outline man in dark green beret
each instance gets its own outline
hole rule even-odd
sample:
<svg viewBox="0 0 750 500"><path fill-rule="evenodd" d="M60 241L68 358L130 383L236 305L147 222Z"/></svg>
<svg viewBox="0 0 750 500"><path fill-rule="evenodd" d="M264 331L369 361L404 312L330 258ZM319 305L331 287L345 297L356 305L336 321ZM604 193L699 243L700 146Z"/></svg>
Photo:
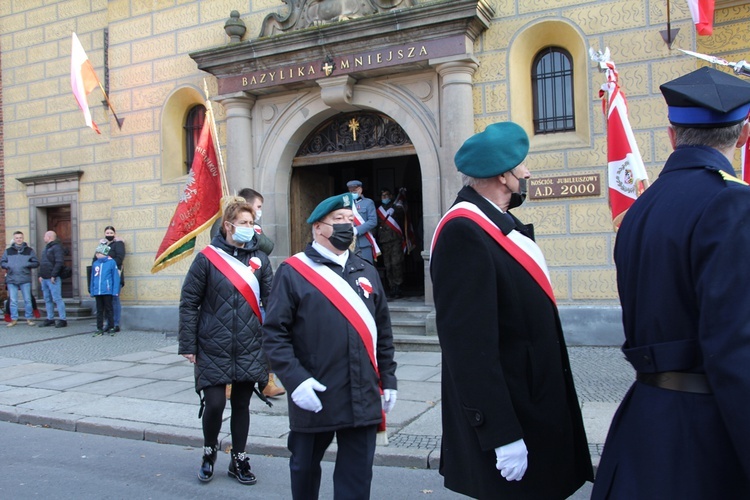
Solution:
<svg viewBox="0 0 750 500"><path fill-rule="evenodd" d="M320 461L335 436L338 448L334 476L334 498L369 498L377 430L384 430L385 416L394 406L397 398L396 369L390 319L385 292L374 266L350 250L354 239L352 197L349 192L325 199L313 211L307 220L312 227L313 241L305 250L284 261L276 272L264 323L264 346L272 368L288 390L290 431L288 440L292 493L294 499L317 498L321 479Z"/></svg>
<svg viewBox="0 0 750 500"><path fill-rule="evenodd" d="M463 174L464 186L450 210L442 218L433 237L430 268L436 313L436 324L442 352L442 415L443 429L440 470L448 489L476 498L527 498L566 499L593 477L589 451L550 278L542 252L533 239L532 228L521 223L510 211L524 201L529 173L525 163L530 140L523 128L511 121L489 125L484 131L467 139L455 156L456 168Z"/></svg>
<svg viewBox="0 0 750 500"><path fill-rule="evenodd" d="M618 232L614 253L625 337L623 352L638 374L612 421L592 494L593 499L661 499L750 498L750 294L746 293L750 276L750 187L736 176L732 165L737 149L745 146L749 135L750 82L706 66L660 86L668 108L668 134L673 150L657 180L630 207Z"/></svg>

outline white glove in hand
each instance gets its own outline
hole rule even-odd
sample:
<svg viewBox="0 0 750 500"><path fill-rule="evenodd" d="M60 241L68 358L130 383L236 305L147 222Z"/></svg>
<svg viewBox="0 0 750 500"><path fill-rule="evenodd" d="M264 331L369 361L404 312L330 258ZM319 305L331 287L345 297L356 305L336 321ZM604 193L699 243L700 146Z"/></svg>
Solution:
<svg viewBox="0 0 750 500"><path fill-rule="evenodd" d="M397 390L389 389L383 389L383 411L387 414L392 410L395 405L397 398Z"/></svg>
<svg viewBox="0 0 750 500"><path fill-rule="evenodd" d="M515 442L496 448L495 451L497 460L496 467L507 481L520 481L525 473L528 465L527 458L527 449L524 441L522 439Z"/></svg>
<svg viewBox="0 0 750 500"><path fill-rule="evenodd" d="M389 216L393 215L394 211L394 209L393 208L389 208L386 212L387 216Z"/></svg>
<svg viewBox="0 0 750 500"><path fill-rule="evenodd" d="M305 410L314 412L316 413L322 410L322 404L315 391L322 392L326 390L326 387L312 377L310 377L301 383L292 393L291 398L296 405Z"/></svg>

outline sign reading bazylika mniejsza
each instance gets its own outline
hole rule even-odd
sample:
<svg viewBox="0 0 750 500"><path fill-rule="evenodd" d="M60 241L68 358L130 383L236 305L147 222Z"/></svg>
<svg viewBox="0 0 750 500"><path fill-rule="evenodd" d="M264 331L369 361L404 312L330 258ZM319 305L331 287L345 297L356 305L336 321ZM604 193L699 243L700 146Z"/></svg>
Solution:
<svg viewBox="0 0 750 500"><path fill-rule="evenodd" d="M570 176L546 177L533 178L529 179L528 197L535 200L553 198L583 197L598 196L601 194L601 189L600 174L590 174Z"/></svg>
<svg viewBox="0 0 750 500"><path fill-rule="evenodd" d="M323 60L304 62L255 71L240 75L219 78L219 94L225 94L240 91L248 91L267 87L323 78L368 70L418 62L430 59L466 53L465 36L454 36L446 38L387 47L376 50L327 58Z"/></svg>

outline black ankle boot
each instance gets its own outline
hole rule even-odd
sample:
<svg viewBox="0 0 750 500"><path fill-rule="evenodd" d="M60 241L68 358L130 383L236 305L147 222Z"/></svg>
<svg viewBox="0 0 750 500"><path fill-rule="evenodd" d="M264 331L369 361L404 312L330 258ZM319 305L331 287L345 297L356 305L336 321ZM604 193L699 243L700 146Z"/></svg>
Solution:
<svg viewBox="0 0 750 500"><path fill-rule="evenodd" d="M198 475L199 480L203 482L208 482L212 480L213 476L214 465L217 457L217 446L204 446L204 451L201 468L200 469Z"/></svg>
<svg viewBox="0 0 750 500"><path fill-rule="evenodd" d="M256 476L252 473L248 458L245 452L236 453L232 450L231 455L231 460L228 471L228 475L231 477L235 477L241 484L252 485L257 482Z"/></svg>

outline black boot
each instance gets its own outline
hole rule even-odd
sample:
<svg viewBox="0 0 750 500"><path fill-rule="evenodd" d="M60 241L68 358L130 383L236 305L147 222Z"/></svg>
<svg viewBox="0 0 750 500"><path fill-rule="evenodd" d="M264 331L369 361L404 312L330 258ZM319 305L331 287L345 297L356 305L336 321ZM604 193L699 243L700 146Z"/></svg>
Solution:
<svg viewBox="0 0 750 500"><path fill-rule="evenodd" d="M403 293L402 293L399 285L397 285L391 288L391 298L394 299L398 299L403 297Z"/></svg>
<svg viewBox="0 0 750 500"><path fill-rule="evenodd" d="M198 474L199 481L208 482L213 479L213 474L214 466L217 456L217 446L204 446L204 452L202 460L202 464Z"/></svg>
<svg viewBox="0 0 750 500"><path fill-rule="evenodd" d="M245 452L236 453L232 450L231 455L231 460L228 471L228 475L231 477L235 477L241 484L252 485L257 482L256 476L252 473L248 458Z"/></svg>

